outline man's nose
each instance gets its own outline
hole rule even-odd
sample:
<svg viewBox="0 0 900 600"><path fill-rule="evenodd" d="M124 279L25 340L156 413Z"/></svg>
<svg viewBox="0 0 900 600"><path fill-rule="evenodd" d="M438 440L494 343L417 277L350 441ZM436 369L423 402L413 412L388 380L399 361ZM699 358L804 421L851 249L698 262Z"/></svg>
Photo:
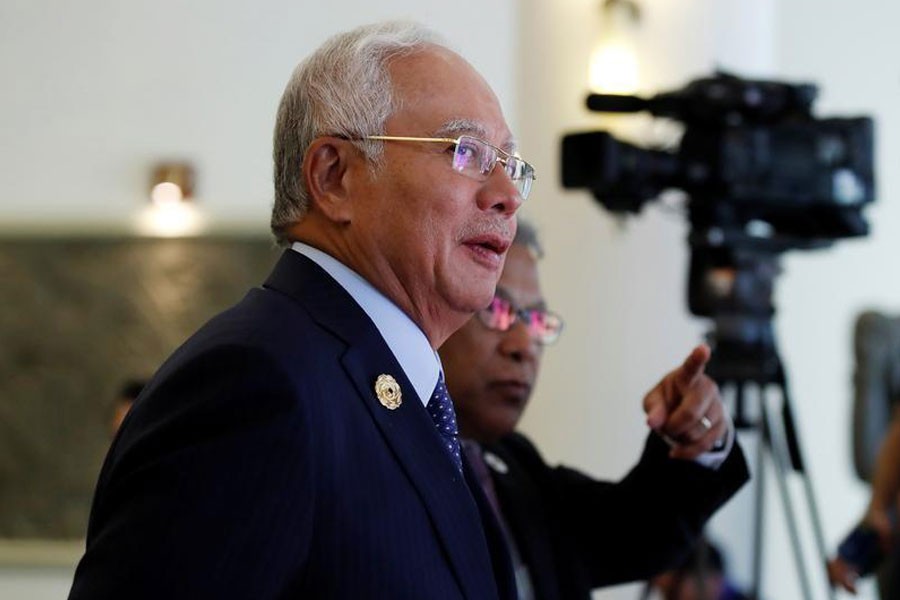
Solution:
<svg viewBox="0 0 900 600"><path fill-rule="evenodd" d="M540 355L542 347L536 338L530 334L527 324L519 318L505 333L500 347L503 353L517 362L535 362Z"/></svg>
<svg viewBox="0 0 900 600"><path fill-rule="evenodd" d="M508 216L513 216L524 201L517 187L505 170L498 165L491 173L479 192L478 199L478 205L483 210L492 210Z"/></svg>

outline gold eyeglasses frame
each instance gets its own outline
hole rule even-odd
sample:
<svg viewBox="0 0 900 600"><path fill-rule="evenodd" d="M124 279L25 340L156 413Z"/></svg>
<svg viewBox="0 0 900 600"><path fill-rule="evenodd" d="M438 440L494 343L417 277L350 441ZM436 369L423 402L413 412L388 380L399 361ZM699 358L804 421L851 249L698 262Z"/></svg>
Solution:
<svg viewBox="0 0 900 600"><path fill-rule="evenodd" d="M358 139L363 140L432 143L453 143L458 149L463 138L472 140L494 150L496 156L488 172L481 171L482 175L486 177L490 175L498 162L502 164L505 169L509 168L510 160L513 159L523 164L522 172L524 177L516 178L510 178L515 182L523 182L521 188L517 183L517 188L523 200L527 199L533 182L537 179L532 165L523 159L481 139L470 135L462 135L456 138L374 135L368 135Z"/></svg>

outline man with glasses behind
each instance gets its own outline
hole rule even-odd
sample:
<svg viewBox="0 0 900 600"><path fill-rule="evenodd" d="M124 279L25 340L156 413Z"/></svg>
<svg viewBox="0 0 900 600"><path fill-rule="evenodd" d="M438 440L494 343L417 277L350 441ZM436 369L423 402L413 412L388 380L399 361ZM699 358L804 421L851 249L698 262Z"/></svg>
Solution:
<svg viewBox="0 0 900 600"><path fill-rule="evenodd" d="M364 27L329 39L296 69L281 98L274 135L275 199L271 222L275 237L287 247L266 283L205 325L166 361L125 419L100 475L88 530L86 552L77 569L71 599L284 598L487 600L515 598L515 586L504 538L477 483L460 453L452 404L446 393L436 349L492 297L516 227L515 213L529 193L535 170L515 154L515 144L493 91L475 70L428 31L410 24L390 23Z"/></svg>
<svg viewBox="0 0 900 600"><path fill-rule="evenodd" d="M464 450L490 502L510 548L520 598L557 599L589 598L592 588L647 578L675 564L690 551L704 523L748 478L747 467L715 385L702 371L710 352L704 345L694 350L682 366L669 373L643 400L649 426L653 429L638 465L619 483L597 481L575 470L546 465L528 438L514 431L529 399L537 375L543 348L557 340L564 326L560 317L546 308L538 279L537 260L541 253L534 227L521 219L492 303L447 340L440 350L448 388L455 405Z"/></svg>

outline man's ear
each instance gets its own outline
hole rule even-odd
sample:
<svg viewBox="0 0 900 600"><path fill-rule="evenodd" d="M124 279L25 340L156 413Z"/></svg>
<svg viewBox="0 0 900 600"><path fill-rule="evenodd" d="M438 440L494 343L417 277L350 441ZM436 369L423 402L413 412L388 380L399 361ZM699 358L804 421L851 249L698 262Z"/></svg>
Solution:
<svg viewBox="0 0 900 600"><path fill-rule="evenodd" d="M332 137L322 137L314 140L305 153L302 169L310 199L310 203L332 221L343 223L350 222L353 208L347 184L347 178L350 161L358 159L356 148L348 141Z"/></svg>

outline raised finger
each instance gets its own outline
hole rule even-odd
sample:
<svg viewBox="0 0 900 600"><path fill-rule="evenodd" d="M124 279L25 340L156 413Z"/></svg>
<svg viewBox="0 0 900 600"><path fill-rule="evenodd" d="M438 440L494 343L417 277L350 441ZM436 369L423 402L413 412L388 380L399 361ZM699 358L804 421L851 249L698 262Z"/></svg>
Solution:
<svg viewBox="0 0 900 600"><path fill-rule="evenodd" d="M676 372L676 384L681 389L688 389L692 384L703 372L711 356L711 349L705 344L700 344L694 348Z"/></svg>

